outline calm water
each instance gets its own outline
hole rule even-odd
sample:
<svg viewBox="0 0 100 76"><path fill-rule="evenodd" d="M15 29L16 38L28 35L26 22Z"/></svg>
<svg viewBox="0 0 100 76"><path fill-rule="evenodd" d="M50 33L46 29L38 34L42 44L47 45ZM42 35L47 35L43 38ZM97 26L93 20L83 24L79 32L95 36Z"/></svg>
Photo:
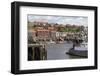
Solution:
<svg viewBox="0 0 100 76"><path fill-rule="evenodd" d="M60 44L49 44L46 46L47 52L47 60L51 60L62 59L69 59L80 58L80 57L69 55L65 53L68 52L71 47L72 49L73 44L71 43L62 43Z"/></svg>

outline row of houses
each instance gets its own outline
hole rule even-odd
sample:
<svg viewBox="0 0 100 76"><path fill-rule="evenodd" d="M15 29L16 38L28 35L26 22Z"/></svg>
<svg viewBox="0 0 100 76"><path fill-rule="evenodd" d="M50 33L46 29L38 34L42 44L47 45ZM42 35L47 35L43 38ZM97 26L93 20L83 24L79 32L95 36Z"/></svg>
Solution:
<svg viewBox="0 0 100 76"><path fill-rule="evenodd" d="M72 28L76 29L74 28L80 28L80 25L70 24L62 24L54 23L50 23L43 21L35 21L33 22L28 22L28 26L43 27L43 26L50 27L50 26L57 27L61 27ZM82 26L82 25L81 24L81 26Z"/></svg>
<svg viewBox="0 0 100 76"><path fill-rule="evenodd" d="M36 41L36 40L43 41L48 41L53 40L54 41L60 38L64 39L62 40L67 39L76 39L74 38L78 39L82 39L82 34L79 32L73 32L75 33L71 32L60 32L52 30L52 31L45 29L40 29L36 30L29 30L28 32L28 36L29 38L28 39L32 38L30 39Z"/></svg>
<svg viewBox="0 0 100 76"><path fill-rule="evenodd" d="M86 26L86 28L83 26L78 26L74 25L72 26L67 24L66 26L64 25L59 24L61 25L58 24L50 24L46 22L42 23L44 22L36 22L30 23L29 21L28 26L31 26L30 28L28 27L28 37L30 38L28 38L31 42L32 40L34 41L38 40L36 41L48 41L53 40L54 41L60 38L63 39L82 39L83 37L83 36L87 38L87 34L88 30L86 29L88 29ZM74 29L74 30L77 29L81 29L81 31L77 32L65 32L61 31L61 28Z"/></svg>

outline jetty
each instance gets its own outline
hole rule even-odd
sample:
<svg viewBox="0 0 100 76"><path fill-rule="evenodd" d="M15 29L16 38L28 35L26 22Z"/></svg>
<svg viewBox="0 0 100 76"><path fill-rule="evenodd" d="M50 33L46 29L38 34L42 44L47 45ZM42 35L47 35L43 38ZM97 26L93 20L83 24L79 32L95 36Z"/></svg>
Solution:
<svg viewBox="0 0 100 76"><path fill-rule="evenodd" d="M28 60L32 60L30 61L35 60L46 60L47 58L47 52L45 48L45 45L43 44L28 44Z"/></svg>

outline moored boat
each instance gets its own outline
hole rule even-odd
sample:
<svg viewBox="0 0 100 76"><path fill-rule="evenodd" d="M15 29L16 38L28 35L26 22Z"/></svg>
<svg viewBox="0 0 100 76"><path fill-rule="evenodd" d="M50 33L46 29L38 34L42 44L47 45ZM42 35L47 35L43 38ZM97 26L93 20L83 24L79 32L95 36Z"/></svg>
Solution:
<svg viewBox="0 0 100 76"><path fill-rule="evenodd" d="M79 56L82 57L88 57L88 46L86 42L85 42L81 43L81 44L76 46L76 45L72 48L69 50L68 54L73 55Z"/></svg>

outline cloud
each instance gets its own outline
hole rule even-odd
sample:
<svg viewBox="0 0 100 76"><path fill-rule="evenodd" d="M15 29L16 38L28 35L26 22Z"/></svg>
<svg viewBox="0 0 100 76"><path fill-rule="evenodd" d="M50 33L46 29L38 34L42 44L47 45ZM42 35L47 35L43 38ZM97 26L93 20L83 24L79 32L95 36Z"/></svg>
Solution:
<svg viewBox="0 0 100 76"><path fill-rule="evenodd" d="M30 14L32 15L28 15L28 21L32 22L35 21L45 21L50 23L54 23L65 24L74 24L87 26L88 24L88 17L78 16L54 16L40 15L34 15Z"/></svg>

